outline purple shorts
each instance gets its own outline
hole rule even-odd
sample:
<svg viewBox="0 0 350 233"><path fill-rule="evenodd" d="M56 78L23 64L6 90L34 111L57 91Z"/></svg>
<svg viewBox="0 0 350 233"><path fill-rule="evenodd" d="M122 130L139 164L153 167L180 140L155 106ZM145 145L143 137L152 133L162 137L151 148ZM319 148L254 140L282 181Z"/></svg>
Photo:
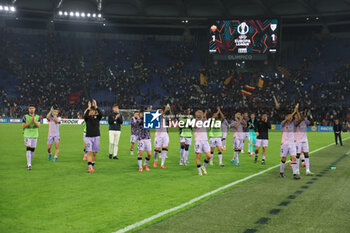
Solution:
<svg viewBox="0 0 350 233"><path fill-rule="evenodd" d="M48 145L52 145L53 143L58 142L60 141L60 137L58 136L48 136L47 143Z"/></svg>
<svg viewBox="0 0 350 233"><path fill-rule="evenodd" d="M98 136L96 137L85 137L84 141L86 146L86 151L95 152L99 152L100 148L100 137Z"/></svg>
<svg viewBox="0 0 350 233"><path fill-rule="evenodd" d="M38 138L24 138L25 146L27 147L36 148Z"/></svg>
<svg viewBox="0 0 350 233"><path fill-rule="evenodd" d="M208 141L209 140L202 140L198 141L195 141L195 153L206 153L210 152L210 147Z"/></svg>

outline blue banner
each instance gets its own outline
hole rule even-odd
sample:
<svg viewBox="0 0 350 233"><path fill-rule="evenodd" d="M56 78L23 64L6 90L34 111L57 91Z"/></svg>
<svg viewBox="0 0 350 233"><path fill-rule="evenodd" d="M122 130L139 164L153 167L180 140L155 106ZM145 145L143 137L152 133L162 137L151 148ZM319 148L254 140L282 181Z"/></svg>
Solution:
<svg viewBox="0 0 350 233"><path fill-rule="evenodd" d="M307 131L314 132L333 132L333 127L331 126L309 126L307 129ZM281 125L279 124L271 124L271 130L281 131L279 130L281 130Z"/></svg>

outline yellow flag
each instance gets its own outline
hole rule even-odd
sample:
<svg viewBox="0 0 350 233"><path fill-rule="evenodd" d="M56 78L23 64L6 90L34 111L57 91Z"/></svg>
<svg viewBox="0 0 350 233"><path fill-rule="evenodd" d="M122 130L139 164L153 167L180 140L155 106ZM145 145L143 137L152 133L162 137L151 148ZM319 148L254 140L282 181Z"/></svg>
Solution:
<svg viewBox="0 0 350 233"><path fill-rule="evenodd" d="M208 86L207 79L207 77L202 73L200 73L200 84L204 86Z"/></svg>

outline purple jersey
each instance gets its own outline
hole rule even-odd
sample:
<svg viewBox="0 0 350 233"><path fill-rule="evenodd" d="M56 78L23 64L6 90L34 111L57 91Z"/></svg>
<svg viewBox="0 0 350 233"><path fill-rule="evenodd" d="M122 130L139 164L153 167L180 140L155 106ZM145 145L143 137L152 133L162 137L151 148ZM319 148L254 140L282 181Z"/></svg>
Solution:
<svg viewBox="0 0 350 233"><path fill-rule="evenodd" d="M232 121L231 125L232 131L233 129L234 138L239 139L244 139L244 134L245 136L244 132L245 133L243 125L243 121L239 123L237 127L232 126L234 125L238 122L236 121Z"/></svg>
<svg viewBox="0 0 350 233"><path fill-rule="evenodd" d="M307 134L307 128L310 124L310 121L308 120L302 120L299 125L296 126L295 131L295 138L296 142L306 142L308 141Z"/></svg>
<svg viewBox="0 0 350 233"><path fill-rule="evenodd" d="M58 137L60 136L59 131L59 127L61 122L61 118L59 117L57 117L57 118L59 122L57 123L56 123L54 118L51 114L50 117L46 120L48 120L49 127L48 136L50 137L54 137L54 136Z"/></svg>
<svg viewBox="0 0 350 233"><path fill-rule="evenodd" d="M282 145L294 144L295 143L295 139L294 134L296 126L296 122L294 121L289 122L291 123L285 123L285 121L282 121L281 125L282 139Z"/></svg>
<svg viewBox="0 0 350 233"><path fill-rule="evenodd" d="M138 120L139 125L137 126L139 126L138 129L139 129L138 132L138 136L139 140L150 139L151 139L150 131L149 129L145 129L143 126L143 120L141 119Z"/></svg>
<svg viewBox="0 0 350 233"><path fill-rule="evenodd" d="M131 128L131 135L138 135L139 126L138 119L133 116L130 120Z"/></svg>
<svg viewBox="0 0 350 233"><path fill-rule="evenodd" d="M204 141L208 141L207 132L207 131L206 127L202 126L202 127L195 127L194 130L194 134L195 142L201 141L206 140ZM201 121L202 121L202 125L203 125L204 121L204 119L202 120L196 120L196 122Z"/></svg>
<svg viewBox="0 0 350 233"><path fill-rule="evenodd" d="M227 120L225 118L221 125L221 128L223 133L227 133L229 126L229 124Z"/></svg>

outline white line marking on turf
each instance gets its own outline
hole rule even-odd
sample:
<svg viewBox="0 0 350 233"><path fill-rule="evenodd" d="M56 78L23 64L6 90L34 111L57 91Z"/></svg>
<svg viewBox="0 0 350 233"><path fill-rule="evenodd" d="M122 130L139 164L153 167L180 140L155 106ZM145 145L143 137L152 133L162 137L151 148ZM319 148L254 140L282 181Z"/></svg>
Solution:
<svg viewBox="0 0 350 233"><path fill-rule="evenodd" d="M192 204L203 199L223 190L250 179L254 177L258 176L271 170L280 166L280 164L275 165L264 170L246 177L244 178L233 182L218 188L212 191L195 198L178 206L172 208L161 212L143 220L130 225L115 232L113 233L123 233L131 230L143 225L163 216L176 211ZM335 143L331 143L331 144L324 146L310 152L309 154L312 154L319 151L324 149L333 145L335 145ZM350 138L350 137L343 139L343 141L344 141ZM290 162L289 160L287 163Z"/></svg>

